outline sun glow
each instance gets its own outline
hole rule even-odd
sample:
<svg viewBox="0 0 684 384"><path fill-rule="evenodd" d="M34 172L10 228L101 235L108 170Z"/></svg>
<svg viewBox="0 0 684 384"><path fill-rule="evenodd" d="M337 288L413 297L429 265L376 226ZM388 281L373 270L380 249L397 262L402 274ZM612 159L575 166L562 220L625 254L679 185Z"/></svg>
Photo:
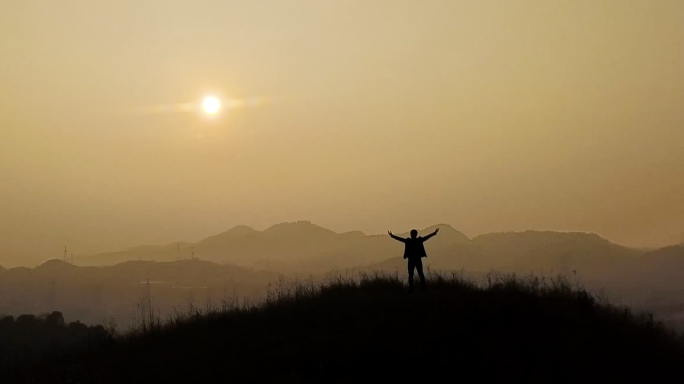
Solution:
<svg viewBox="0 0 684 384"><path fill-rule="evenodd" d="M204 98L196 99L192 102L188 102L171 104L162 104L144 107L138 110L140 113L151 114L195 112L212 118L218 116L224 110L228 111L235 109L258 107L266 105L271 101L264 97L233 98L227 97L220 97L213 95L206 95Z"/></svg>
<svg viewBox="0 0 684 384"><path fill-rule="evenodd" d="M216 114L220 108L220 103L218 99L215 97L211 96L205 98L203 104L203 108L207 114Z"/></svg>

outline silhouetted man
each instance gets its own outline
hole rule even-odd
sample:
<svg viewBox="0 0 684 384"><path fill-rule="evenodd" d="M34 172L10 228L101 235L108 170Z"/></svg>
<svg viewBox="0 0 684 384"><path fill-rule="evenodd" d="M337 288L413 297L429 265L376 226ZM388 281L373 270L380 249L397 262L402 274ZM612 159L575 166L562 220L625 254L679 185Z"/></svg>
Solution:
<svg viewBox="0 0 684 384"><path fill-rule="evenodd" d="M427 256L423 243L424 242L437 234L440 228L437 228L434 232L424 237L418 237L418 231L414 229L410 232L411 238L403 238L393 235L391 231L388 231L389 235L394 239L403 242L405 245L405 249L403 258L408 260L409 288L409 292L413 292L414 268L418 271L422 289L425 290L425 280L422 263L422 258Z"/></svg>

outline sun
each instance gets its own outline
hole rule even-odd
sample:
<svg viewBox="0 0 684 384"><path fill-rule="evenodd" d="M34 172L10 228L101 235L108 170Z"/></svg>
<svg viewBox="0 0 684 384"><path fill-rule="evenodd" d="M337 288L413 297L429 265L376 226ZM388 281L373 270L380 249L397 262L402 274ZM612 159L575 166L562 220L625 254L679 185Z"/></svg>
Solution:
<svg viewBox="0 0 684 384"><path fill-rule="evenodd" d="M205 112L212 115L217 113L219 111L220 107L220 101L215 97L211 96L204 98L203 104L203 108Z"/></svg>

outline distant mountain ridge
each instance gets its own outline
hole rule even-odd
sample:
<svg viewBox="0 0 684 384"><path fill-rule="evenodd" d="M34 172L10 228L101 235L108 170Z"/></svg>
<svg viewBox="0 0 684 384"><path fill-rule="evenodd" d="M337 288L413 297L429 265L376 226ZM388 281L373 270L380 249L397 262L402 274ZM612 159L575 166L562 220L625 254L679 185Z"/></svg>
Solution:
<svg viewBox="0 0 684 384"><path fill-rule="evenodd" d="M280 223L261 231L245 226L237 226L226 231L206 238L196 243L179 242L165 245L133 247L123 251L104 253L79 258L78 263L82 265L110 265L129 260L145 260L168 261L191 258L193 254L201 259L219 263L232 263L244 266L261 265L265 260L297 264L302 268L318 269L342 268L354 265L371 263L388 258L397 253L396 244L387 236L367 235L360 231L338 233L314 224L309 221L298 221L289 223ZM437 244L447 237L451 237L453 242L460 243L471 241L466 236L447 225L439 225L442 231L438 240L430 240Z"/></svg>
<svg viewBox="0 0 684 384"><path fill-rule="evenodd" d="M221 264L226 263L247 267L278 272L284 270L317 273L377 264L393 258L401 258L403 245L386 235L367 235L360 231L338 233L307 221L295 221L276 224L262 231L241 225L195 243L181 242L164 245L135 247L119 252L98 254L78 259L78 265L111 265L131 260L175 261L193 257ZM421 236L440 228L440 234L426 243L429 264L436 268L482 271L493 269L513 271L554 271L570 273L574 270L605 272L611 272L615 266L632 263L647 252L629 248L616 244L594 233L573 232L535 231L489 233L470 238L448 224L436 224L420 230ZM409 233L397 233L406 237Z"/></svg>
<svg viewBox="0 0 684 384"><path fill-rule="evenodd" d="M183 260L171 262L129 261L106 267L80 266L58 259L53 259L33 268L19 267L7 269L0 274L0 319L5 315L17 316L23 313L42 314L59 309L68 318L94 324L114 317L120 325L125 325L134 320L134 311L141 299L149 298L157 311L166 316L172 314L175 308L192 303L205 307L210 301L219 306L225 299L251 298L264 297L269 284L277 281L279 274L253 270L229 264L218 264L200 260Z"/></svg>

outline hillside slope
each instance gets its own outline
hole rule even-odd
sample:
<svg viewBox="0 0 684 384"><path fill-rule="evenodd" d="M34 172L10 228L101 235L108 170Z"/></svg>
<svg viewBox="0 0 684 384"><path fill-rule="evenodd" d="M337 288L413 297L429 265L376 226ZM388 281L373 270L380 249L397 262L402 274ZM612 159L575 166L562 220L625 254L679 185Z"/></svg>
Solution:
<svg viewBox="0 0 684 384"><path fill-rule="evenodd" d="M456 279L433 278L427 292L405 293L402 284L392 276L358 281L339 281L319 289L307 285L285 289L261 306L187 317L168 325L135 334L108 344L94 345L85 353L55 357L48 363L21 371L5 371L4 382L61 383L193 383L216 382L253 383L330 383L443 381L482 382L633 382L637 380L660 381L679 372L684 356L681 341L647 318L637 318L624 310L597 304L591 296L562 282L550 285L534 280L524 282L502 279L482 288Z"/></svg>

